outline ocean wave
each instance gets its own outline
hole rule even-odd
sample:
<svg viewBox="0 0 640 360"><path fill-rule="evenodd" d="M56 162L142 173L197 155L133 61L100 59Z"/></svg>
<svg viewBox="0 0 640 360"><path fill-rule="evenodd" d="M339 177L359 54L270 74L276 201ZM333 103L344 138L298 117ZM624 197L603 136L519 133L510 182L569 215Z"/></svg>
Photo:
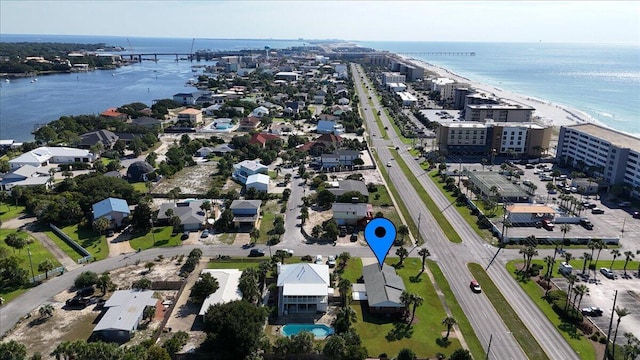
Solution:
<svg viewBox="0 0 640 360"><path fill-rule="evenodd" d="M624 79L625 80L630 80L640 82L640 72L599 72L569 72L564 75L576 77L597 78L608 78L620 80Z"/></svg>

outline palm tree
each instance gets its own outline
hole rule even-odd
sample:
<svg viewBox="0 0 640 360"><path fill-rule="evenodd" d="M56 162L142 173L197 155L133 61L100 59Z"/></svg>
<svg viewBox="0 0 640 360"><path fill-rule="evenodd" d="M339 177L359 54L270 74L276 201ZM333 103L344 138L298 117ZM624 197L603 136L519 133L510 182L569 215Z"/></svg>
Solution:
<svg viewBox="0 0 640 360"><path fill-rule="evenodd" d="M411 298L412 304L412 314L411 319L408 324L412 324L413 321L415 317L415 313L418 306L421 306L424 302L424 298L417 294L411 294L412 300Z"/></svg>
<svg viewBox="0 0 640 360"><path fill-rule="evenodd" d="M548 279L550 278L552 274L553 268L555 261L554 257L550 256L546 256L543 260L547 267L547 270L545 274L545 278Z"/></svg>
<svg viewBox="0 0 640 360"><path fill-rule="evenodd" d="M570 300L573 287L573 286L577 280L577 276L573 274L569 274L567 277L568 284L569 284L566 301L565 306L565 312L568 308L568 305Z"/></svg>
<svg viewBox="0 0 640 360"><path fill-rule="evenodd" d="M624 252L625 258L624 268L624 272L625 276L627 274L626 269L629 261L634 258L634 255L632 251L626 251Z"/></svg>
<svg viewBox="0 0 640 360"><path fill-rule="evenodd" d="M625 308L615 307L615 311L618 316L616 327L614 334L612 346L612 358L615 359L615 345L619 326L621 319L631 313L630 312L630 311Z"/></svg>
<svg viewBox="0 0 640 360"><path fill-rule="evenodd" d="M560 229L563 234L562 243L564 246L566 234L571 231L571 225L569 224L562 224L560 228Z"/></svg>
<svg viewBox="0 0 640 360"><path fill-rule="evenodd" d="M253 304L257 302L260 298L261 292L258 286L258 270L254 267L248 267L243 271L241 276L239 282L238 288L241 289L243 300Z"/></svg>
<svg viewBox="0 0 640 360"><path fill-rule="evenodd" d="M355 312L351 307L347 306L339 309L336 314L336 318L334 321L334 325L337 333L343 333L348 331L353 323L357 322L357 316Z"/></svg>
<svg viewBox="0 0 640 360"><path fill-rule="evenodd" d="M403 263L405 259L408 255L408 253L407 249L402 246L401 246L396 250L396 254L400 259L398 265L403 267Z"/></svg>
<svg viewBox="0 0 640 360"><path fill-rule="evenodd" d="M589 262L592 258L590 254L586 252L584 253L583 254L583 258L584 260L583 265L582 274L585 274L586 270L586 265L588 260Z"/></svg>
<svg viewBox="0 0 640 360"><path fill-rule="evenodd" d="M342 300L343 307L347 307L347 298L348 292L351 286L351 282L347 279L343 278L341 278L338 284L338 286Z"/></svg>
<svg viewBox="0 0 640 360"><path fill-rule="evenodd" d="M405 290L401 293L399 300L400 298L400 302L404 305L405 309L405 315L411 305L413 300L412 295L412 294Z"/></svg>
<svg viewBox="0 0 640 360"><path fill-rule="evenodd" d="M409 234L409 228L405 225L404 224L399 226L397 231L400 236L400 240L402 244L404 241L405 236Z"/></svg>
<svg viewBox="0 0 640 360"><path fill-rule="evenodd" d="M38 265L38 271L40 272L44 272L45 274L46 279L48 279L48 272L54 269L54 265L52 261L50 259L46 259Z"/></svg>
<svg viewBox="0 0 640 360"><path fill-rule="evenodd" d="M527 246L519 251L522 253L524 258L525 258L525 264L524 275L528 274L528 271L530 267L531 261L533 257L538 255L538 252L536 248L532 246Z"/></svg>
<svg viewBox="0 0 640 360"><path fill-rule="evenodd" d="M613 266L613 264L616 258L621 255L620 251L618 249L614 249L610 251L613 256L612 260L610 264L609 268L612 268Z"/></svg>
<svg viewBox="0 0 640 360"><path fill-rule="evenodd" d="M446 318L442 320L442 324L446 326L447 328L447 335L446 333L445 339L448 339L452 328L457 322L454 317L446 317Z"/></svg>
<svg viewBox="0 0 640 360"><path fill-rule="evenodd" d="M576 299L579 299L576 308L580 310L580 305L584 295L589 293L589 289L586 285L582 284L579 284L574 287L574 307L576 304Z"/></svg>
<svg viewBox="0 0 640 360"><path fill-rule="evenodd" d="M168 195L170 199L174 200L174 203L177 202L177 198L178 199L181 192L181 189L178 187L174 187L173 189L169 190Z"/></svg>
<svg viewBox="0 0 640 360"><path fill-rule="evenodd" d="M102 292L102 295L105 295L107 290L112 284L112 282L110 278L110 273L106 272L100 275L96 284L96 286L100 288Z"/></svg>
<svg viewBox="0 0 640 360"><path fill-rule="evenodd" d="M422 259L422 264L420 274L419 272L418 277L420 277L420 276L424 271L426 263L426 258L431 255L430 254L429 250L426 248L421 248L418 252Z"/></svg>
<svg viewBox="0 0 640 360"><path fill-rule="evenodd" d="M51 304L48 303L43 305L39 308L39 313L41 318L48 318L52 316L55 310Z"/></svg>
<svg viewBox="0 0 640 360"><path fill-rule="evenodd" d="M259 229L254 227L249 233L250 237L252 243L256 243L261 234Z"/></svg>
<svg viewBox="0 0 640 360"><path fill-rule="evenodd" d="M607 248L607 246L602 239L594 239L593 241L595 242L596 248L598 251L595 263L594 273L594 278L596 278L596 274L597 272L595 270L597 268L597 264L599 259L600 254L602 250Z"/></svg>
<svg viewBox="0 0 640 360"><path fill-rule="evenodd" d="M301 209L300 214L301 223L304 224L309 217L309 211L307 206L303 206Z"/></svg>

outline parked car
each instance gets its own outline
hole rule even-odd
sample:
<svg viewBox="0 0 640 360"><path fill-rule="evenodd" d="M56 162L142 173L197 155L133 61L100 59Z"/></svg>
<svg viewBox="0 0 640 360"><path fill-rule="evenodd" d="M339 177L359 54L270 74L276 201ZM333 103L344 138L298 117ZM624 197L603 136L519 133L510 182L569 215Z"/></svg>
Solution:
<svg viewBox="0 0 640 360"><path fill-rule="evenodd" d="M115 235L115 234L114 230L111 229L107 231L106 236L107 237L111 237Z"/></svg>
<svg viewBox="0 0 640 360"><path fill-rule="evenodd" d="M542 222L542 226L546 229L550 231L553 231L555 225L554 224L551 219L543 219Z"/></svg>
<svg viewBox="0 0 640 360"><path fill-rule="evenodd" d="M475 293L480 293L481 291L481 287L477 281L475 280L471 280L470 285L471 290Z"/></svg>
<svg viewBox="0 0 640 360"><path fill-rule="evenodd" d="M584 218L580 220L580 225L582 225L585 229L590 230L594 229L593 228L593 224L589 221L591 220Z"/></svg>
<svg viewBox="0 0 640 360"><path fill-rule="evenodd" d="M202 232L201 237L202 238L207 238L210 234L208 229L206 229Z"/></svg>
<svg viewBox="0 0 640 360"><path fill-rule="evenodd" d="M353 233L350 237L350 241L352 242L356 242L358 238L357 235L357 233Z"/></svg>
<svg viewBox="0 0 640 360"><path fill-rule="evenodd" d="M329 256L328 257L327 264L330 268L335 267L336 263L335 256L331 256L333 255Z"/></svg>
<svg viewBox="0 0 640 360"><path fill-rule="evenodd" d="M87 297L93 295L95 291L95 288L92 286L84 288L78 290L77 292L77 296L82 297Z"/></svg>
<svg viewBox="0 0 640 360"><path fill-rule="evenodd" d="M593 307L588 307L581 309L582 314L586 316L602 316L603 314L603 310L599 307L595 307L591 306Z"/></svg>
<svg viewBox="0 0 640 360"><path fill-rule="evenodd" d="M265 256L265 251L262 249L260 249L254 248L250 250L249 255L251 257L260 257Z"/></svg>
<svg viewBox="0 0 640 360"><path fill-rule="evenodd" d="M184 231L181 237L181 240L185 240L188 239L190 234L189 231L185 231L185 233Z"/></svg>
<svg viewBox="0 0 640 360"><path fill-rule="evenodd" d="M594 214L604 214L604 210L600 208L596 207L594 209L593 207L591 213Z"/></svg>
<svg viewBox="0 0 640 360"><path fill-rule="evenodd" d="M632 213L632 217L636 219L640 219L640 213L639 211L635 211Z"/></svg>
<svg viewBox="0 0 640 360"><path fill-rule="evenodd" d="M65 304L66 304L67 307L78 308L82 309L89 305L91 301L89 298L85 298L79 295L67 300Z"/></svg>
<svg viewBox="0 0 640 360"><path fill-rule="evenodd" d="M603 268L605 267L601 268L600 267L600 272L606 277L610 279L614 279L615 277L615 273L614 275L613 271L608 268Z"/></svg>
<svg viewBox="0 0 640 360"><path fill-rule="evenodd" d="M322 265L320 264L324 264L323 256L321 255L316 255L315 262L315 264Z"/></svg>

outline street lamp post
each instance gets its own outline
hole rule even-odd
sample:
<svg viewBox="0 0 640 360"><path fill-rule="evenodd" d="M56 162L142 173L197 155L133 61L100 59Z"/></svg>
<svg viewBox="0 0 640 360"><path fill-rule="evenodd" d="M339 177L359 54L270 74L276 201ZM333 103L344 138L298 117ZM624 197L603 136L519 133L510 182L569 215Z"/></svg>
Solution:
<svg viewBox="0 0 640 360"><path fill-rule="evenodd" d="M151 227L151 231L154 244L155 244L156 241L155 238L154 226L152 218L149 219L149 220Z"/></svg>

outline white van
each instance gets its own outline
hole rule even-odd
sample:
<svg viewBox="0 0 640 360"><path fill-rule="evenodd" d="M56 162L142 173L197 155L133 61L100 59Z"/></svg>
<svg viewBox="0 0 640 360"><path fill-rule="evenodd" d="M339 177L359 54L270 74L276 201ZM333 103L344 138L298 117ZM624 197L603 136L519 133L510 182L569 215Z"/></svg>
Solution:
<svg viewBox="0 0 640 360"><path fill-rule="evenodd" d="M559 268L559 273L566 276L572 273L573 268L572 267L569 263L565 262L562 262Z"/></svg>
<svg viewBox="0 0 640 360"><path fill-rule="evenodd" d="M315 264L324 264L324 261L322 255L316 255Z"/></svg>

